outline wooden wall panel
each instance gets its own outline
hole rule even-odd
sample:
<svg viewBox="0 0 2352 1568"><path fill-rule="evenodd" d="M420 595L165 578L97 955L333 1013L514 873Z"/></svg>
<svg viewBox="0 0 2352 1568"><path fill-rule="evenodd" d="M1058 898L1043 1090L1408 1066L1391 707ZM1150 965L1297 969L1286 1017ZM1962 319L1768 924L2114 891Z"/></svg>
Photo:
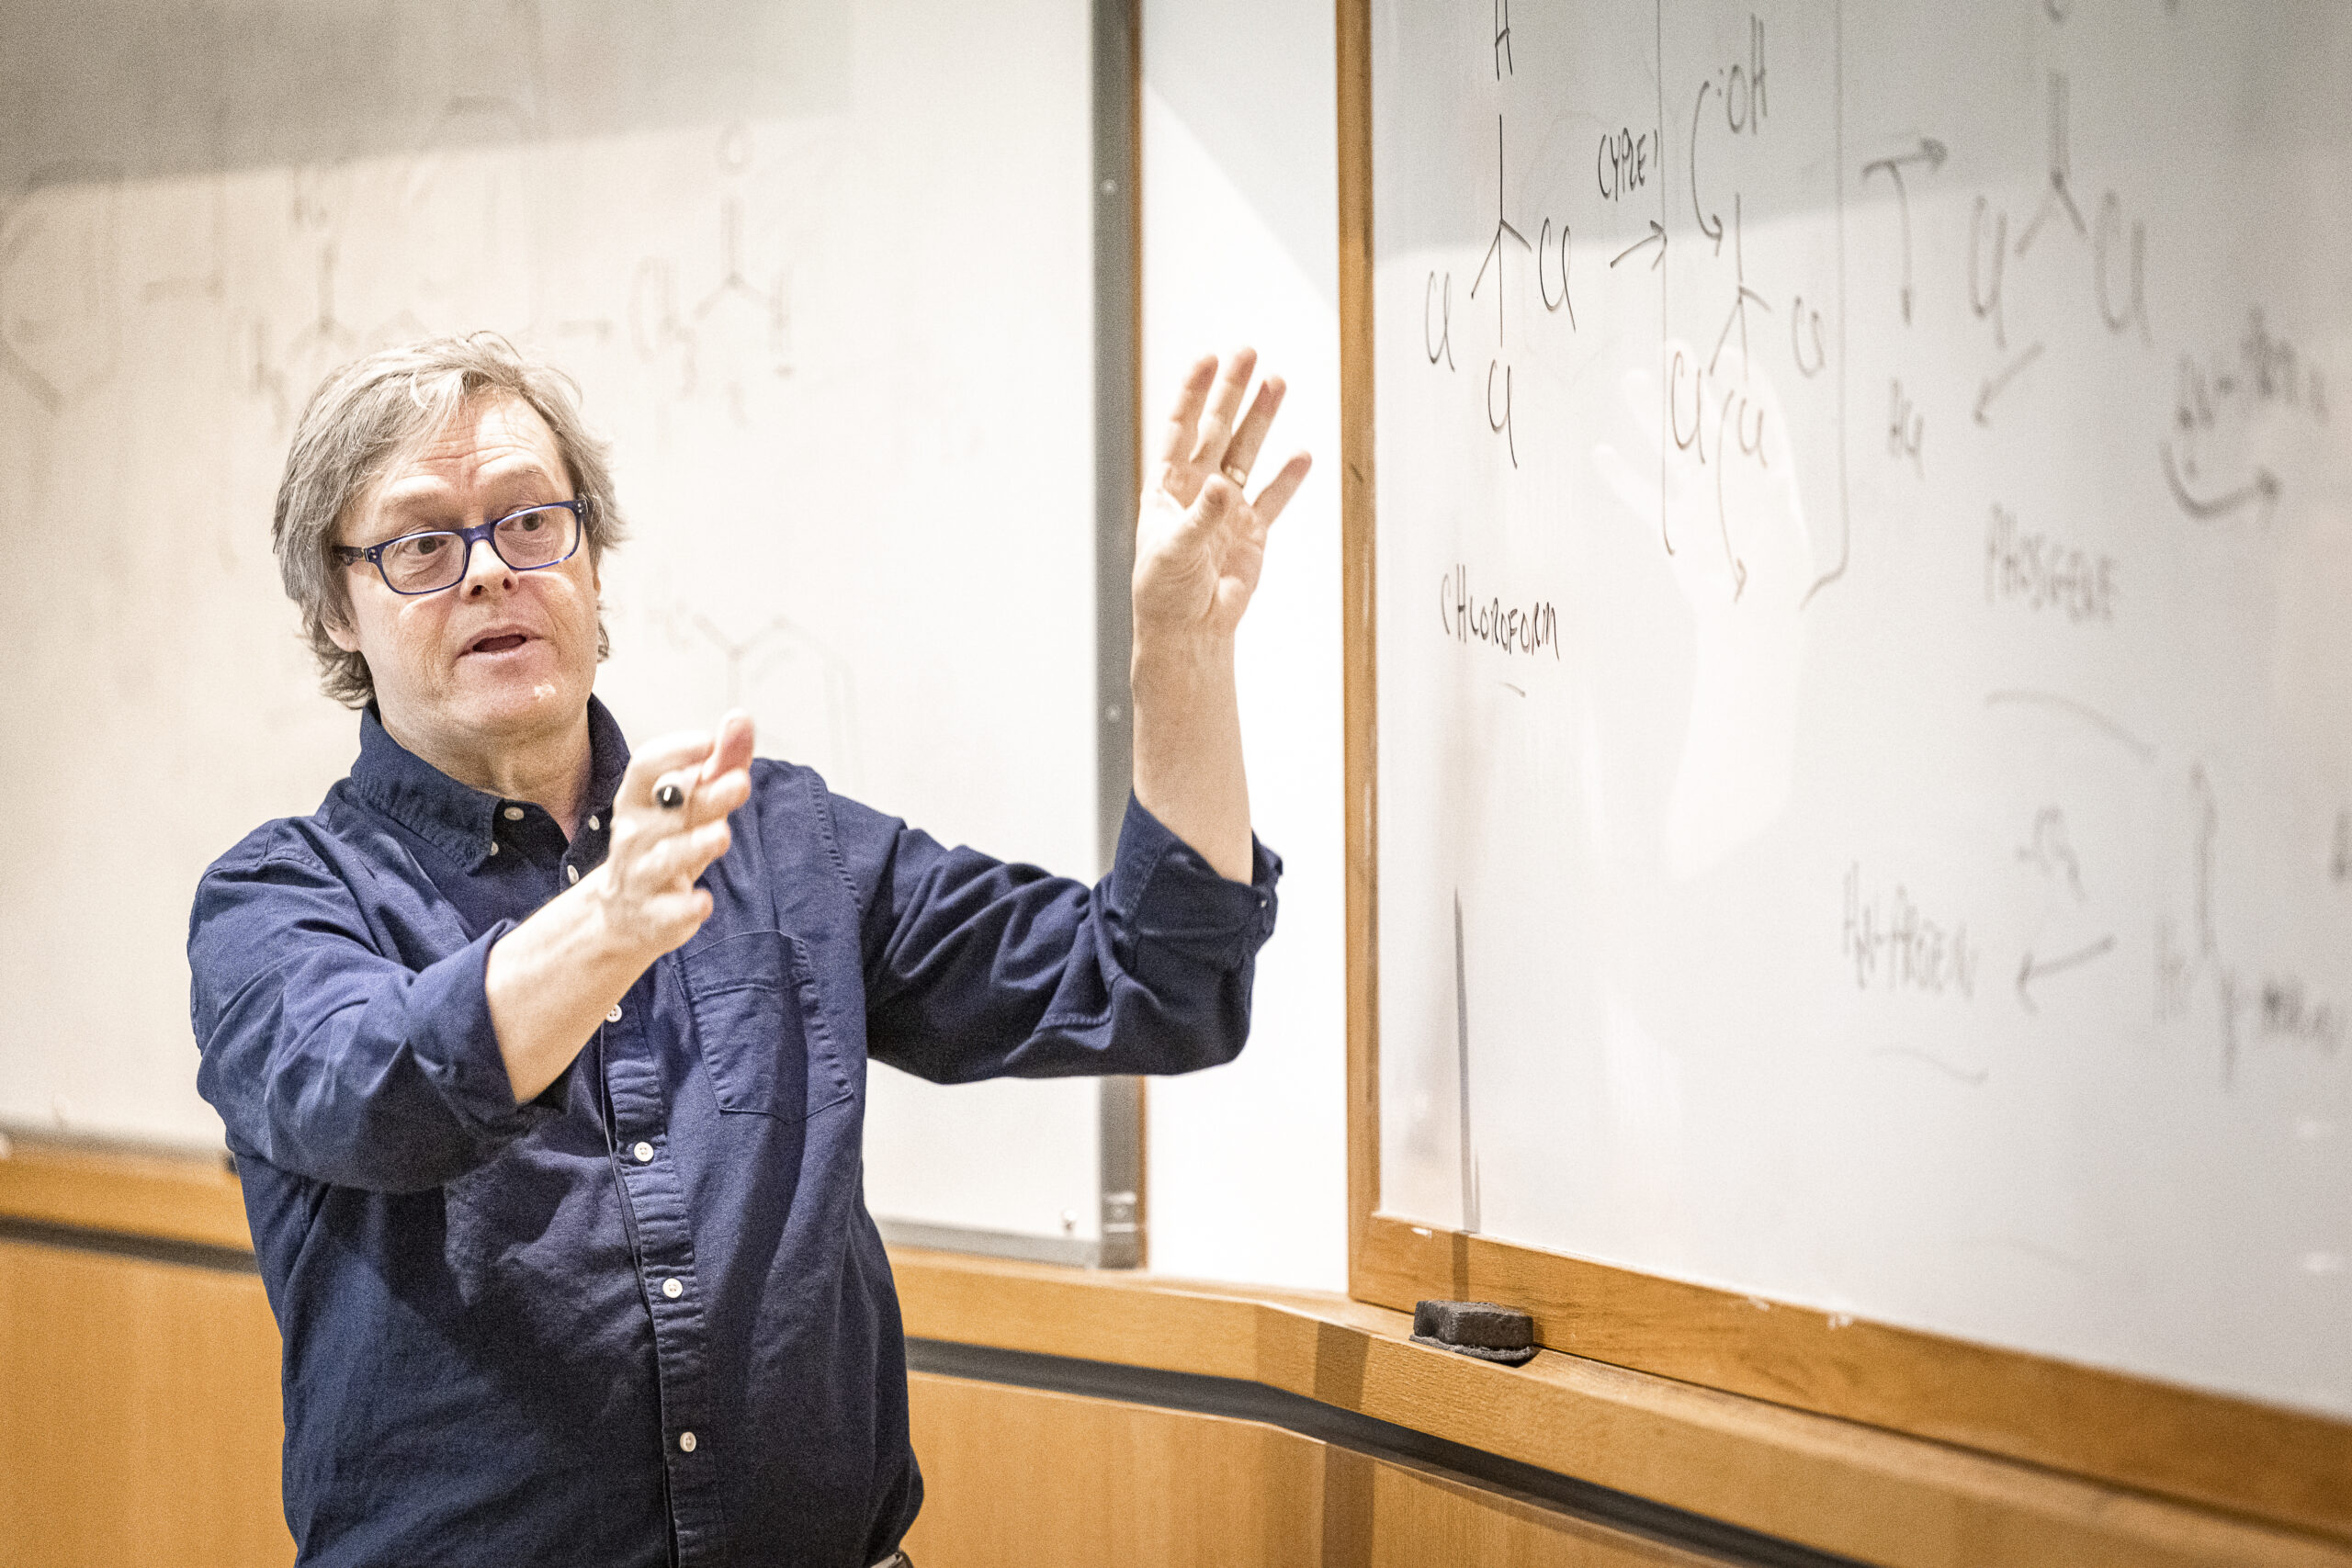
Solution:
<svg viewBox="0 0 2352 1568"><path fill-rule="evenodd" d="M116 1568L152 1563L181 1568L255 1568L293 1560L280 1504L279 1338L258 1276L0 1240L0 1562L53 1568Z"/></svg>
<svg viewBox="0 0 2352 1568"><path fill-rule="evenodd" d="M906 1545L922 1568L1424 1568L1437 1564L1476 1564L1485 1568L1686 1568L1708 1560L1582 1521L1555 1510L1260 1423L922 1373L910 1378L915 1446L926 1476L926 1505Z"/></svg>
<svg viewBox="0 0 2352 1568"><path fill-rule="evenodd" d="M898 1249L892 1254L908 1331L929 1339L1250 1382L1750 1529L1898 1568L2188 1568L2352 1564L2346 1546L1958 1449L1550 1351L1515 1371L1410 1345L1408 1315L1345 1299ZM916 1380L917 1442L934 1485L918 1536L940 1562L1651 1562L1676 1560L1534 1505L1252 1424L926 1376ZM0 1241L0 1564L169 1563L177 1568L283 1562L292 1555L278 1508L277 1338L256 1276L22 1240ZM21 1141L0 1162L0 1218L225 1249L243 1237L234 1183L215 1167L41 1148Z"/></svg>
<svg viewBox="0 0 2352 1568"><path fill-rule="evenodd" d="M917 1373L911 1380L916 1440L930 1487L910 1548L926 1566L1106 1563L1368 1568L1442 1562L1609 1568L1695 1563L1696 1558L1580 1522L1547 1507L1262 1424ZM42 1245L0 1241L0 1562L87 1568L153 1562L181 1568L246 1568L292 1560L278 1495L277 1337L257 1277Z"/></svg>

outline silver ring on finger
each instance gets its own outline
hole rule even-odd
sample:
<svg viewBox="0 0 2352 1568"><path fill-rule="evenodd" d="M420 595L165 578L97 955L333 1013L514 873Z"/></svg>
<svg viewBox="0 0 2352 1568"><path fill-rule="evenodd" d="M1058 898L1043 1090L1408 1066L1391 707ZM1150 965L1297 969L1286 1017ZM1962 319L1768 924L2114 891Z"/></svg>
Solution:
<svg viewBox="0 0 2352 1568"><path fill-rule="evenodd" d="M1246 488L1249 477L1249 468L1236 463L1227 463L1222 466L1222 473L1238 488Z"/></svg>

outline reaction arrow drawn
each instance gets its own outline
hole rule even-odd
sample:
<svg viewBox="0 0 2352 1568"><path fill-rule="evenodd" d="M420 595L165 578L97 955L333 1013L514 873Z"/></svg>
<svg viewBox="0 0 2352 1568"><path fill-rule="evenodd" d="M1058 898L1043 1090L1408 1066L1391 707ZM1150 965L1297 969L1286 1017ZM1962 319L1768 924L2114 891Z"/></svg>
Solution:
<svg viewBox="0 0 2352 1568"><path fill-rule="evenodd" d="M1719 214L1710 215L1700 201L1697 176L1698 126L1708 93L1713 88L1711 82L1702 81L1694 105L1690 142L1690 186L1694 216L1700 231L1711 239L1718 255L1724 231Z"/></svg>
<svg viewBox="0 0 2352 1568"><path fill-rule="evenodd" d="M1612 259L1610 265L1613 268L1622 261L1648 245L1655 243L1660 248L1651 263L1653 271L1663 261L1668 244L1668 233L1657 220L1649 220L1650 234L1628 247Z"/></svg>
<svg viewBox="0 0 2352 1568"><path fill-rule="evenodd" d="M1865 183L1873 172L1883 172L1893 183L1897 200L1903 244L1903 280L1900 296L1903 321L1907 327L1912 321L1913 279L1911 236L1907 207L1907 192L1902 171L1906 164L1925 164L1930 172L1939 169L1949 152L1943 143L1929 138L1922 138L1917 152L1876 160L1863 165L1860 176Z"/></svg>
<svg viewBox="0 0 2352 1568"><path fill-rule="evenodd" d="M2104 955L2113 949L2116 938L2110 934L2079 950L2042 963L2037 963L2030 950L2025 953L2016 981L2017 989L2021 1003L2029 1012L2039 1012L2029 987L2035 980L2076 967Z"/></svg>
<svg viewBox="0 0 2352 1568"><path fill-rule="evenodd" d="M2043 345L2037 342L1996 375L1984 382L1974 406L1973 419L1980 425L1990 425L1987 412L1990 402L2004 390L2009 383L2041 354Z"/></svg>

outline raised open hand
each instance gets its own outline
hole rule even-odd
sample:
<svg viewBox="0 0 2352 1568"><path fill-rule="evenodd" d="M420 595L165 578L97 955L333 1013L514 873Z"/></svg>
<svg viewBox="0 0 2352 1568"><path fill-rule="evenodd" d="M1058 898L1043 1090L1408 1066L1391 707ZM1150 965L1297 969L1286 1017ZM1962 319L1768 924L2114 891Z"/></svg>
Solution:
<svg viewBox="0 0 2352 1568"><path fill-rule="evenodd" d="M1244 346L1221 364L1216 355L1205 355L1189 370L1169 421L1159 469L1146 486L1139 512L1132 588L1137 641L1162 635L1232 636L1259 582L1267 533L1307 473L1312 460L1304 450L1292 455L1252 499L1246 494L1248 479L1283 396L1283 382L1271 376L1260 386L1245 414L1240 412L1257 363L1254 351Z"/></svg>

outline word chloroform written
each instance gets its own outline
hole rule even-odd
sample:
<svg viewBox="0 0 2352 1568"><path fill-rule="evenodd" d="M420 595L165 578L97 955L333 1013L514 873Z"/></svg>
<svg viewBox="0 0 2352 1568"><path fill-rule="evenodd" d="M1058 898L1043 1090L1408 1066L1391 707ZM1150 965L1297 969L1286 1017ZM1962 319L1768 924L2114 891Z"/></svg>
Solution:
<svg viewBox="0 0 2352 1568"><path fill-rule="evenodd" d="M1523 604L1507 604L1499 595L1475 596L1465 566L1458 564L1441 577L1440 607L1441 624L1446 635L1465 644L1476 641L1510 653L1533 655L1548 650L1555 660L1560 659L1556 607L1549 601L1538 600Z"/></svg>

